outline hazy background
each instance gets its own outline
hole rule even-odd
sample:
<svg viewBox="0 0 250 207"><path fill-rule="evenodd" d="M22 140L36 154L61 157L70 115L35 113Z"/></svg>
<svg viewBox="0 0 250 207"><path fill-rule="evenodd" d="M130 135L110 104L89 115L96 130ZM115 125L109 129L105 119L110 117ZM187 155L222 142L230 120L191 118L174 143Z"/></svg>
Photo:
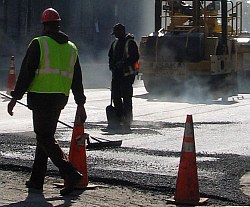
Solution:
<svg viewBox="0 0 250 207"><path fill-rule="evenodd" d="M68 34L71 40L76 43L79 50L81 64L82 64L85 82L86 87L92 87L96 84L97 87L109 83L110 73L107 67L108 58L107 54L111 43L115 38L110 35L114 24L118 22L123 23L126 27L127 32L133 33L138 44L141 36L152 32L154 25L154 1L150 0L137 0L135 1L123 0L44 0L40 1L36 0L0 0L0 87L5 87L9 68L11 55L15 55L15 62L17 73L18 73L22 59L24 55L28 44L34 37L40 35L42 30L42 26L40 22L40 17L43 10L49 7L53 7L59 12L62 19L61 30Z"/></svg>
<svg viewBox="0 0 250 207"><path fill-rule="evenodd" d="M62 19L61 29L68 34L71 40L76 43L79 50L81 64L83 68L84 80L85 87L100 87L109 85L110 75L107 65L108 58L107 55L111 42L115 39L110 34L115 23L119 22L123 23L126 27L127 32L133 33L139 45L141 36L151 33L154 29L154 0L39 0L0 0L0 88L5 88L9 69L11 55L15 55L15 62L17 74L18 74L22 59L25 54L27 46L33 37L40 35L42 30L42 26L40 22L40 17L43 10L49 7L52 7L59 11ZM250 31L250 0L243 1L243 29Z"/></svg>

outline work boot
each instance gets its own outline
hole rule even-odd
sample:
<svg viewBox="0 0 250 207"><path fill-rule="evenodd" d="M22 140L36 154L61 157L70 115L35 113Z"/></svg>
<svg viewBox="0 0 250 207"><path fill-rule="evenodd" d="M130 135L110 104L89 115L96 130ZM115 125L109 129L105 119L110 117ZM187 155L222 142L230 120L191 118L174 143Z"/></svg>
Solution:
<svg viewBox="0 0 250 207"><path fill-rule="evenodd" d="M130 133L131 132L131 128L132 118L131 117L133 116L129 115L125 116L127 117L123 117L123 126L122 126L124 134L125 133Z"/></svg>
<svg viewBox="0 0 250 207"><path fill-rule="evenodd" d="M123 132L126 133L131 133L132 129L131 131L131 128L129 124L124 124L123 127Z"/></svg>
<svg viewBox="0 0 250 207"><path fill-rule="evenodd" d="M107 130L120 130L121 129L121 125L118 123L114 124L110 124L107 126Z"/></svg>
<svg viewBox="0 0 250 207"><path fill-rule="evenodd" d="M42 193L43 191L43 186L41 185L39 185L29 180L28 179L25 184L28 189L28 192L31 193Z"/></svg>
<svg viewBox="0 0 250 207"><path fill-rule="evenodd" d="M66 187L63 188L60 192L61 195L64 196L69 194L72 193L77 183L81 180L83 176L80 172L76 171L73 172L75 173L70 174L72 175L66 176Z"/></svg>

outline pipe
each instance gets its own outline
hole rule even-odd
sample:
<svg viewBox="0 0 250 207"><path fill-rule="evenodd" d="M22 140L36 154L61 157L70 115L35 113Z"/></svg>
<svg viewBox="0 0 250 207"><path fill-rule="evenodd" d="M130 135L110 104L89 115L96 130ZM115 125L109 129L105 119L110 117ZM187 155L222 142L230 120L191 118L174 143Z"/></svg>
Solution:
<svg viewBox="0 0 250 207"><path fill-rule="evenodd" d="M222 42L221 40L222 45L222 49L225 54L227 51L227 37L228 33L227 22L227 0L221 0L222 9L221 7L222 13Z"/></svg>
<svg viewBox="0 0 250 207"><path fill-rule="evenodd" d="M200 18L201 14L200 7L200 0L193 0L192 5L193 3L193 19L194 27L197 29L199 29L200 25Z"/></svg>
<svg viewBox="0 0 250 207"><path fill-rule="evenodd" d="M155 32L158 32L161 28L161 19L162 5L161 0L155 0Z"/></svg>

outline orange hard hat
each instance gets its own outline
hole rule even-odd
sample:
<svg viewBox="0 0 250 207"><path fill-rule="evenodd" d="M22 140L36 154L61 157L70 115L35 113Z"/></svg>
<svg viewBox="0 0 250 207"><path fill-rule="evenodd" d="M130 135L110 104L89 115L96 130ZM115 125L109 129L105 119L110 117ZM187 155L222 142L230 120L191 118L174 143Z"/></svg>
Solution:
<svg viewBox="0 0 250 207"><path fill-rule="evenodd" d="M44 10L41 16L41 23L52 22L57 21L61 21L60 15L59 14L55 9L51 8L48 8Z"/></svg>

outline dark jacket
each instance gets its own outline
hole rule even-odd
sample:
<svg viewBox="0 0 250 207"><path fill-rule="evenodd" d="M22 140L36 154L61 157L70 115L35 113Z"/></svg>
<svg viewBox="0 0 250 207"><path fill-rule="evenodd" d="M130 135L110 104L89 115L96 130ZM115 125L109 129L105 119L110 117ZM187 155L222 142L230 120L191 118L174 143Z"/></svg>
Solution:
<svg viewBox="0 0 250 207"><path fill-rule="evenodd" d="M36 69L38 69L39 64L40 60L40 48L38 40L33 40L29 46L27 50L26 54L23 60L17 82L14 91L11 92L12 97L18 100L21 99L31 83L35 75ZM53 108L59 109L63 109L67 103L68 97L61 93L55 93L51 94L47 93L40 93L28 92L27 97L27 101L29 109L42 108L54 109ZM82 81L82 77L81 68L79 61L79 57L78 56L74 67L74 71L71 89L73 93L76 104L80 105L85 103L86 99L84 92ZM44 36L48 36L52 38L56 41L61 44L67 43L69 39L67 35L62 32L57 32L55 33L50 32L42 34Z"/></svg>
<svg viewBox="0 0 250 207"><path fill-rule="evenodd" d="M125 71L126 73L126 68L129 66L134 66L135 62L138 61L139 57L138 47L135 41L130 41L128 45L128 50L129 56L127 59L124 54L125 52L125 46L126 42L130 39L134 39L134 36L131 34L126 34L126 36L122 39L115 40L111 45L108 55L109 57L109 67L112 72L116 75L118 76L122 76ZM118 62L123 62L123 67L124 65L125 70L122 71L117 68L116 66ZM116 41L117 41L115 48L115 51L113 51L113 46Z"/></svg>

